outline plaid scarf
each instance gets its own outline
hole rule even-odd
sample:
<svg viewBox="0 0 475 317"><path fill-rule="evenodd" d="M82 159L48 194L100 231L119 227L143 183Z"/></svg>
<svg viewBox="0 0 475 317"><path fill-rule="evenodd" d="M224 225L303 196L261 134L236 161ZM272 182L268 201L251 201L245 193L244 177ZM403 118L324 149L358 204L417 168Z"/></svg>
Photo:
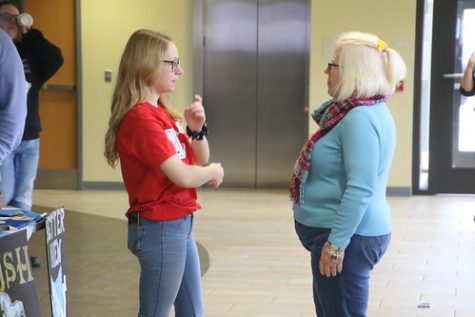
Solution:
<svg viewBox="0 0 475 317"><path fill-rule="evenodd" d="M301 187L306 181L310 167L311 157L314 144L326 134L341 121L346 114L354 108L360 106L370 106L387 100L387 97L383 96L373 96L375 97L356 99L352 97L341 102L333 100L326 102L321 106L315 110L312 116L319 126L319 128L304 145L296 162L292 174L290 188L290 195L292 202L299 205L301 198Z"/></svg>

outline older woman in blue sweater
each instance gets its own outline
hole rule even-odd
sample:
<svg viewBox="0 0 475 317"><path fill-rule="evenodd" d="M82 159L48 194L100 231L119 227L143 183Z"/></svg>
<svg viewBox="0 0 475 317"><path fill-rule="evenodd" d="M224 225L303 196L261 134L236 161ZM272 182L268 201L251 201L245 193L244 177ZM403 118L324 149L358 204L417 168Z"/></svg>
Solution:
<svg viewBox="0 0 475 317"><path fill-rule="evenodd" d="M357 32L351 32L342 35L337 41L335 51L326 69L328 94L333 98L315 110L313 117L319 126L318 130L306 143L297 161L292 175L291 190L296 231L304 247L310 251L313 277L313 296L318 317L355 317L366 316L369 288L369 273L385 252L390 241L391 225L390 207L386 198L387 181L396 143L395 123L385 101L395 92L396 85L406 76L406 66L400 55L375 35Z"/></svg>

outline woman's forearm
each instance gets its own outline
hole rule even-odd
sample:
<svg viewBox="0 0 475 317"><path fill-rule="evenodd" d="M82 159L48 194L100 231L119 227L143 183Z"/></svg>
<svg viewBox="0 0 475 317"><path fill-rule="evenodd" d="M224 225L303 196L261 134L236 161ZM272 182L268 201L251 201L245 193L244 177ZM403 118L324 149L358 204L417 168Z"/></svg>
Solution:
<svg viewBox="0 0 475 317"><path fill-rule="evenodd" d="M201 140L192 140L191 142L191 146L194 156L196 165L203 165L208 163L210 155L209 146L206 136Z"/></svg>
<svg viewBox="0 0 475 317"><path fill-rule="evenodd" d="M473 72L474 67L475 65L473 55L469 60L465 69L464 72L461 82L461 87L466 91L472 91L474 87Z"/></svg>

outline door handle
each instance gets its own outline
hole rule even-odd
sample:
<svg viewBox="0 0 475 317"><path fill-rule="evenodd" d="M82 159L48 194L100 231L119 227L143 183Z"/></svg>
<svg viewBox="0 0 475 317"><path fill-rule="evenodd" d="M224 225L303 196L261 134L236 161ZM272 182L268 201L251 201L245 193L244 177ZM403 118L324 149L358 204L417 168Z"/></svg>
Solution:
<svg viewBox="0 0 475 317"><path fill-rule="evenodd" d="M45 83L42 87L43 90L65 91L74 91L76 85L73 83L69 84L51 83Z"/></svg>
<svg viewBox="0 0 475 317"><path fill-rule="evenodd" d="M463 73L446 73L448 74L443 74L443 78L448 79L458 79L463 77Z"/></svg>

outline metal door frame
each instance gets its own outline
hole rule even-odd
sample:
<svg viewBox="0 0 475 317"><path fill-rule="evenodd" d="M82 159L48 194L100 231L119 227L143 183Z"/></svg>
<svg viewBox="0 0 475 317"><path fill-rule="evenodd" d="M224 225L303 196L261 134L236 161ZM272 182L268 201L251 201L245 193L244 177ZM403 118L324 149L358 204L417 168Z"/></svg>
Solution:
<svg viewBox="0 0 475 317"><path fill-rule="evenodd" d="M424 190L419 188L420 175L419 171L421 159L421 150L420 143L421 135L420 131L421 123L421 85L423 59L422 54L424 27L425 0L418 0L417 5L416 38L416 48L414 74L415 78L414 83L413 160L412 185L414 194L427 195L433 195L439 193L475 193L475 184L468 184L468 181L460 183L460 178L468 175L466 170L448 167L452 160L452 135L454 120L450 114L451 122L444 116L447 112L443 105L453 104L453 95L446 92L443 88L448 79L442 76L448 71L447 63L437 62L447 60L451 62L455 60L455 49L450 50L440 49L436 43L443 43L445 38L453 38L457 27L455 23L440 23L445 20L456 21L458 12L458 2L439 0L434 0L433 20L432 27L431 71L430 84L431 88L430 97L429 160L429 173L428 188ZM443 124L444 129L440 129Z"/></svg>

